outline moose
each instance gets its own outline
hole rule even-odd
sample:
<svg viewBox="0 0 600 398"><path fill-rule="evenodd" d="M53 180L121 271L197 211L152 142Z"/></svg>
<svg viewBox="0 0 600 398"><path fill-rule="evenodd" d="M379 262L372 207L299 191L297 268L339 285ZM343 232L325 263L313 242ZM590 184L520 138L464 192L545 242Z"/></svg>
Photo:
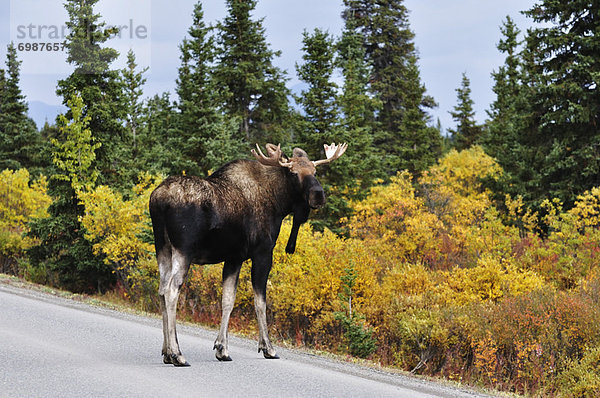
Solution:
<svg viewBox="0 0 600 398"><path fill-rule="evenodd" d="M156 254L160 276L159 299L163 322L163 363L178 366L189 366L179 347L176 330L176 311L180 289L186 278L191 263L202 265L224 262L222 274L222 315L220 329L213 348L219 361L231 361L228 349L228 324L234 304L241 266L245 260L252 259L251 278L259 333L258 352L268 359L279 358L268 337L266 314L266 294L267 280L272 264L273 252L283 219L293 213L292 229L285 251L290 254L295 251L298 229L308 218L310 210L323 206L326 200L323 188L315 176L317 166L329 163L341 156L348 149L346 143L339 145L324 145L326 159L311 161L304 150L295 147L291 159L284 155L279 145L266 144L266 157L258 145L251 152L257 160L238 160L228 163L206 178L191 176L172 176L164 180L151 194L149 204L154 236Z"/></svg>

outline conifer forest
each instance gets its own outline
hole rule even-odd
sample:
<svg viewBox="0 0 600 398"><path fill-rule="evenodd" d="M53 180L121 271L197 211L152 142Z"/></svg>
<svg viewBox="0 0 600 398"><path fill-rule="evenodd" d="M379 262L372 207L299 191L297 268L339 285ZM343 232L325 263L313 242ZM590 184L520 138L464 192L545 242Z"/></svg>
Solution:
<svg viewBox="0 0 600 398"><path fill-rule="evenodd" d="M43 285L100 297L150 312L158 312L158 273L147 201L152 190L168 175L209 175L231 159L249 158L254 144L280 143L285 154L300 146L313 159L324 158L323 143L350 143L345 155L318 172L328 200L300 230L296 254L286 254L284 237L276 246L268 287L268 321L274 344L286 344L360 358L413 373L526 396L600 397L600 90L600 2L589 0L540 0L524 13L534 25L524 31L509 15L501 24L501 40L495 44L505 61L492 72L494 97L483 123L475 121L469 76L463 74L451 115L456 126L443 132L430 115L436 104L421 81L418 56L404 0L343 0L343 30L339 36L320 29L304 32L297 46L304 52L294 71L284 71L273 64L280 51L268 45L263 19L253 16L258 0L225 0L226 16L215 24L206 23L201 0L189 11L193 21L179 47L180 59L174 93L146 96L147 69L130 50L124 70L112 66L119 53L108 44L113 31L96 9L100 0L64 0L69 31L64 43L72 73L56 83L56 92L68 110L39 129L28 116L28 102L21 90L21 62L14 44L8 46L4 65L0 67L0 271ZM222 265L192 266L180 297L180 317L212 327L220 323ZM257 335L249 266L243 267L230 328L242 334ZM293 94L287 86L288 73L295 73L305 89ZM293 223L285 219L280 236L288 236Z"/></svg>

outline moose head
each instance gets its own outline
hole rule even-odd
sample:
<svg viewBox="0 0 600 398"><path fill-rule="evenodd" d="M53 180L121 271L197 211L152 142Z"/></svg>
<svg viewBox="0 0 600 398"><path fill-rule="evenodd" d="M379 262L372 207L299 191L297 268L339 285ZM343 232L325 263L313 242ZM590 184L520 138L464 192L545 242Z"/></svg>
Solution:
<svg viewBox="0 0 600 398"><path fill-rule="evenodd" d="M296 176L306 202L311 208L316 209L324 205L325 201L325 195L321 185L315 176L317 166L329 163L338 158L347 150L347 143L337 145L333 143L330 145L324 144L326 159L311 161L305 151L299 148L294 148L293 153L290 159L282 153L280 145L266 144L267 157L265 156L257 143L256 150L252 149L252 153L261 164L268 166L278 166L286 168Z"/></svg>

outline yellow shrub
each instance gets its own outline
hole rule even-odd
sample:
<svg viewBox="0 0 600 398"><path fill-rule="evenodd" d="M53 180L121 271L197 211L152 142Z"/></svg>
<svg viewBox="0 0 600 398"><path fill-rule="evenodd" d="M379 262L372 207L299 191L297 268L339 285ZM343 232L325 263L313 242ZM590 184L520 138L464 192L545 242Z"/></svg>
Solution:
<svg viewBox="0 0 600 398"><path fill-rule="evenodd" d="M411 176L405 171L392 178L389 185L373 187L365 200L353 204L355 214L348 224L352 236L368 242L373 256L384 263L424 263L435 269L448 269L456 264L465 265L473 264L476 259L490 250L504 254L510 252L513 239L517 237L517 230L502 226L498 212L493 209L489 193L483 186L483 180L488 178L495 179L500 175L501 169L493 159L486 155L479 146L461 152L451 151L434 166L424 173L415 188Z"/></svg>
<svg viewBox="0 0 600 398"><path fill-rule="evenodd" d="M534 270L560 289L571 289L577 286L589 276L597 273L600 262L600 188L595 188L579 196L572 209L567 211L563 210L563 204L557 199L543 201L542 206L545 214L541 220L548 230L548 236L544 238L532 233L528 234L524 240L527 244L519 260L522 267Z"/></svg>
<svg viewBox="0 0 600 398"><path fill-rule="evenodd" d="M35 218L42 218L47 216L47 209L52 200L47 193L47 182L44 176L31 183L29 172L25 169L14 171L6 169L0 173L0 271L17 273L14 264L16 259L23 256L25 250L32 246L33 241L24 235L28 230L27 223Z"/></svg>
<svg viewBox="0 0 600 398"><path fill-rule="evenodd" d="M575 217L576 226L584 232L583 229L594 229L598 230L600 226L600 187L595 187L588 191L578 197L573 208L568 212Z"/></svg>
<svg viewBox="0 0 600 398"><path fill-rule="evenodd" d="M412 178L406 171L392 178L390 184L385 186L378 186L371 189L371 194L363 201L354 204L355 214L349 223L349 228L353 237L364 240L370 247L371 255L376 257L380 262L388 263L401 262L418 262L425 261L441 245L436 241L443 226L436 215L427 211L422 198L417 197L412 182Z"/></svg>
<svg viewBox="0 0 600 398"><path fill-rule="evenodd" d="M150 274L154 256L154 249L151 239L143 239L142 236L151 237L150 219L148 213L148 201L150 195L161 179L147 175L142 175L138 184L133 188L132 197L128 200L124 200L122 195L105 186L98 186L93 190L80 194L82 202L85 206L85 214L82 218L81 222L86 231L85 238L92 242L94 253L104 255L106 264L111 266L126 286L130 286L136 281L130 281L131 277L140 264L144 264Z"/></svg>
<svg viewBox="0 0 600 398"><path fill-rule="evenodd" d="M596 346L587 351L580 361L574 360L570 360L565 371L560 374L554 382L557 386L557 396L566 398L571 397L592 398L600 396L600 347Z"/></svg>
<svg viewBox="0 0 600 398"><path fill-rule="evenodd" d="M387 271L380 284L375 287L373 297L366 310L367 317L373 324L386 329L392 329L395 327L396 315L412 307L417 308L431 308L437 304L432 299L436 284L435 275L421 264L397 264Z"/></svg>
<svg viewBox="0 0 600 398"><path fill-rule="evenodd" d="M502 260L487 256L480 259L476 266L472 268L456 268L449 272L442 272L445 281L438 287L438 293L445 304L452 305L464 305L468 303L475 303L485 301L491 301L496 302L504 297L512 297L535 290L543 286L543 278L532 271L520 270L508 260Z"/></svg>
<svg viewBox="0 0 600 398"><path fill-rule="evenodd" d="M442 202L442 213L440 217L448 226L456 223L469 224L480 220L486 209L490 206L489 191L483 188L482 181L487 178L496 179L500 176L502 169L492 158L485 154L481 147L477 146L460 152L452 150L441 159L438 164L432 167L424 173L419 182L423 186L436 197L438 202Z"/></svg>
<svg viewBox="0 0 600 398"><path fill-rule="evenodd" d="M336 327L334 312L340 310L340 300L338 296L341 291L342 279L346 268L352 263L357 274L356 282L353 293L353 306L360 311L369 300L377 282L377 275L380 271L364 244L358 240L341 238L328 230L321 233L313 231L307 223L300 228L296 252L292 255L286 254L284 250L291 228L291 222L285 221L282 226L278 244L275 248L273 266L269 282L269 301L277 322L301 343L307 335L318 341L327 338L326 334Z"/></svg>

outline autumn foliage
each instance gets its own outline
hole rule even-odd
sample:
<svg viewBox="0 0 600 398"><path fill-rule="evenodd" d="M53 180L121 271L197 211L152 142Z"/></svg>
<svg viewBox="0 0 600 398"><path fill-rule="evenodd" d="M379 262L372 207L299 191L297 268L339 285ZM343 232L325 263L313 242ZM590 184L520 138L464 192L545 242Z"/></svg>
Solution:
<svg viewBox="0 0 600 398"><path fill-rule="evenodd" d="M32 182L29 172L25 169L14 171L7 169L0 173L0 272L18 274L19 270L18 263L25 258L25 251L36 242L25 235L29 230L27 225L30 220L47 216L47 208L52 199L47 195L47 180L43 177Z"/></svg>
<svg viewBox="0 0 600 398"><path fill-rule="evenodd" d="M294 344L364 357L419 374L440 376L476 385L535 395L556 396L597 396L600 392L599 364L600 330L600 187L582 194L571 209L565 210L559 201L546 200L543 215L526 210L520 197L505 199L499 210L485 184L501 177L502 169L477 146L461 152L452 151L415 180L408 173L400 172L387 184L374 185L366 199L352 204L354 215L342 221L349 234L343 238L326 229L318 233L307 224L300 229L296 254L285 254L284 246L292 224L287 220L283 224L268 285L271 334ZM97 255L119 276L122 295L148 310L156 310L157 272L147 209L148 195L161 179L145 175L127 197L101 185L81 196L87 212L81 221ZM221 265L193 266L181 295L181 316L215 326L220 321ZM247 263L243 268L231 327L251 334L256 332L249 267ZM43 181L25 188L43 195ZM43 210L31 209L30 215Z"/></svg>

